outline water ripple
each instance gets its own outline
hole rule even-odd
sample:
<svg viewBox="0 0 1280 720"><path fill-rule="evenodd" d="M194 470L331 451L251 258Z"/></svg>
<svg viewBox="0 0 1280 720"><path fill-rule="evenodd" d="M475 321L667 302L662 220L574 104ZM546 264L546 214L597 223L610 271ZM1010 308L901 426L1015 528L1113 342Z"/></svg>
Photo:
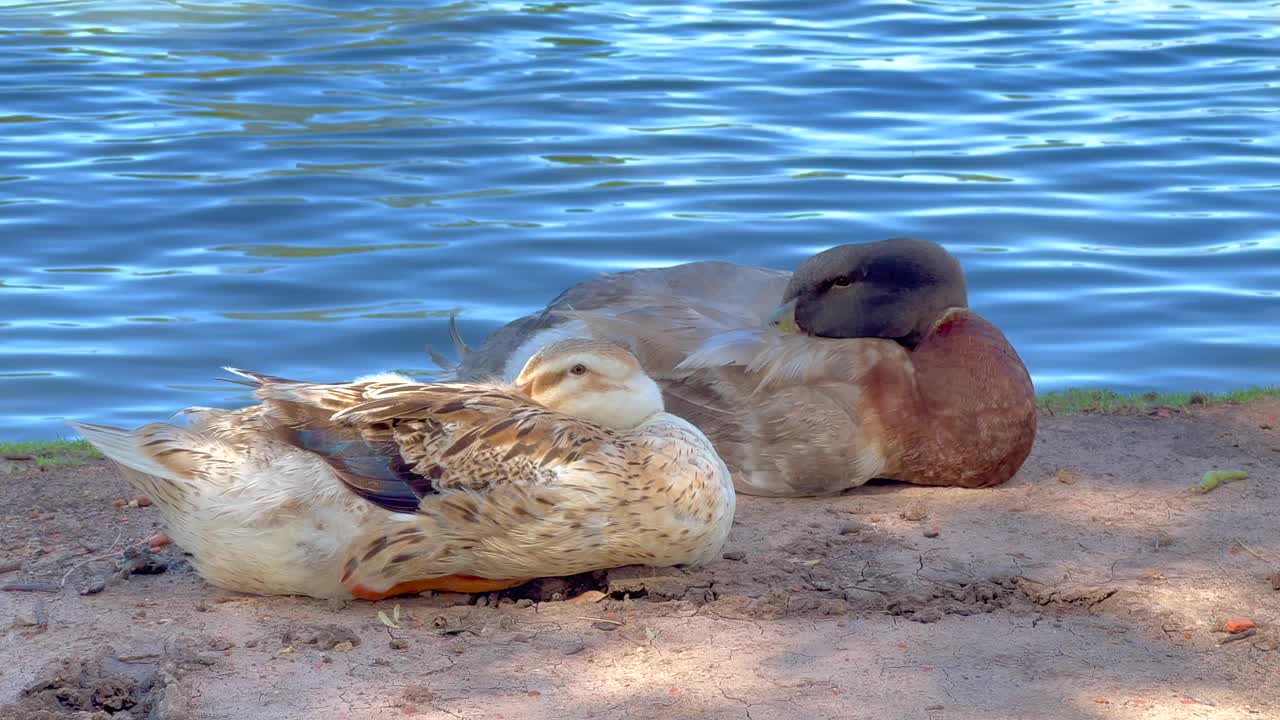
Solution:
<svg viewBox="0 0 1280 720"><path fill-rule="evenodd" d="M789 267L830 244L908 234L941 240L966 264L973 304L1007 330L1043 390L1085 384L1130 389L1223 389L1280 382L1280 241L1274 197L1280 186L1276 94L1280 84L1280 12L1272 2L1055 1L997 2L740 0L709 5L609 1L382 3L55 0L0 7L0 128L0 389L0 438L56 435L63 417L134 424L162 418L184 404L243 404L244 394L209 381L226 364L315 379L339 379L378 369L428 367L424 347L449 348L446 321L454 313L472 340L596 273L709 258Z"/></svg>

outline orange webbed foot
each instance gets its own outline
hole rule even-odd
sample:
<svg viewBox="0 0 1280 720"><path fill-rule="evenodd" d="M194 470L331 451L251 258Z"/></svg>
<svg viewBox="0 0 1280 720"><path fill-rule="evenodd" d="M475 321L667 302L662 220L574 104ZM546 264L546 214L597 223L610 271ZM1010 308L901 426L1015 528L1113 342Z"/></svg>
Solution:
<svg viewBox="0 0 1280 720"><path fill-rule="evenodd" d="M385 591L374 591L358 583L346 586L354 597L365 600L376 601L400 595L414 594L430 590L434 591L466 593L480 593L500 591L526 583L528 579L507 580L483 578L474 576L455 574L441 577L403 582L397 584Z"/></svg>

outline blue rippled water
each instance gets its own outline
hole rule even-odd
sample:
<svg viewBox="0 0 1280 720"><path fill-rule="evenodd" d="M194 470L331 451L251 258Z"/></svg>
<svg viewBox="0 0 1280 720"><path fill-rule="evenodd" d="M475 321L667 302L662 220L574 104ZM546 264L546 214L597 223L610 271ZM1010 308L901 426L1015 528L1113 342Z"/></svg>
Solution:
<svg viewBox="0 0 1280 720"><path fill-rule="evenodd" d="M425 345L445 348L451 313L473 341L593 273L707 258L789 267L826 245L909 234L938 240L957 253L969 272L972 305L1007 330L1042 390L1098 384L1123 389L1225 389L1280 380L1280 3L1248 2L882 0L867 2L390 2L359 6L345 0L222 2L64 0L0 5L0 439L54 437L64 417L130 424L162 419L183 405L241 405L247 396L212 380L227 364L320 381L393 367L430 375Z"/></svg>

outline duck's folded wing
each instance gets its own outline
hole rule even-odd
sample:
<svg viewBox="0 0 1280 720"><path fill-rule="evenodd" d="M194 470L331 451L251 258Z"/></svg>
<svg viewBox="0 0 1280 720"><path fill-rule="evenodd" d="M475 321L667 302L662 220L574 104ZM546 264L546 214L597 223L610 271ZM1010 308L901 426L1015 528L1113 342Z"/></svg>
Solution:
<svg viewBox="0 0 1280 720"><path fill-rule="evenodd" d="M448 489L468 489L479 493L500 484L539 484L553 481L559 471L611 440L611 433L606 429L552 411L499 387L478 385L431 385L375 382L334 385L307 384L261 377L256 394L282 419L286 442L323 458L347 487L375 504L397 512L415 512L424 499Z"/></svg>
<svg viewBox="0 0 1280 720"><path fill-rule="evenodd" d="M702 261L661 268L636 270L605 275L573 286L554 299L545 309L514 321L492 335L480 348L467 353L458 367L457 378L499 377L512 354L540 332L574 319L584 320L595 337L631 344L638 352L651 354L640 359L650 373L674 366L687 353L713 335L727 329L763 326L776 306L791 275L787 272L714 261Z"/></svg>
<svg viewBox="0 0 1280 720"><path fill-rule="evenodd" d="M814 384L830 382L853 383L877 369L910 376L914 371L911 356L902 346L892 341L878 338L851 338L847 339L815 338L801 335L783 334L767 330L725 332L710 338L681 362L676 369L677 373L694 373L698 371L738 367L751 379L754 392L761 392L777 386L803 383Z"/></svg>
<svg viewBox="0 0 1280 720"><path fill-rule="evenodd" d="M591 310L564 309L556 312L557 316L580 323L589 337L614 341L630 348L650 376L659 379L672 377L681 362L710 338L734 328L737 320L716 312L673 303L670 299L653 296L646 300L637 298L637 305L602 308Z"/></svg>

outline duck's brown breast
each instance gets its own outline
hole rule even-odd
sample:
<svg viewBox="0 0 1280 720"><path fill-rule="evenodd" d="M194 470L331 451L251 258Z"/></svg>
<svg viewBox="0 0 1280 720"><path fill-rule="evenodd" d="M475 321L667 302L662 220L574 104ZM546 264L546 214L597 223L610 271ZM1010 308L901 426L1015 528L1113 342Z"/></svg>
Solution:
<svg viewBox="0 0 1280 720"><path fill-rule="evenodd" d="M1004 335L994 325L966 308L950 310L910 355L916 374L917 396L911 411L892 421L894 435L903 439L903 447L910 449L900 459L895 479L926 485L985 487L1001 484L1011 478L1025 462L1034 442L1037 423L1033 383L1023 363Z"/></svg>

